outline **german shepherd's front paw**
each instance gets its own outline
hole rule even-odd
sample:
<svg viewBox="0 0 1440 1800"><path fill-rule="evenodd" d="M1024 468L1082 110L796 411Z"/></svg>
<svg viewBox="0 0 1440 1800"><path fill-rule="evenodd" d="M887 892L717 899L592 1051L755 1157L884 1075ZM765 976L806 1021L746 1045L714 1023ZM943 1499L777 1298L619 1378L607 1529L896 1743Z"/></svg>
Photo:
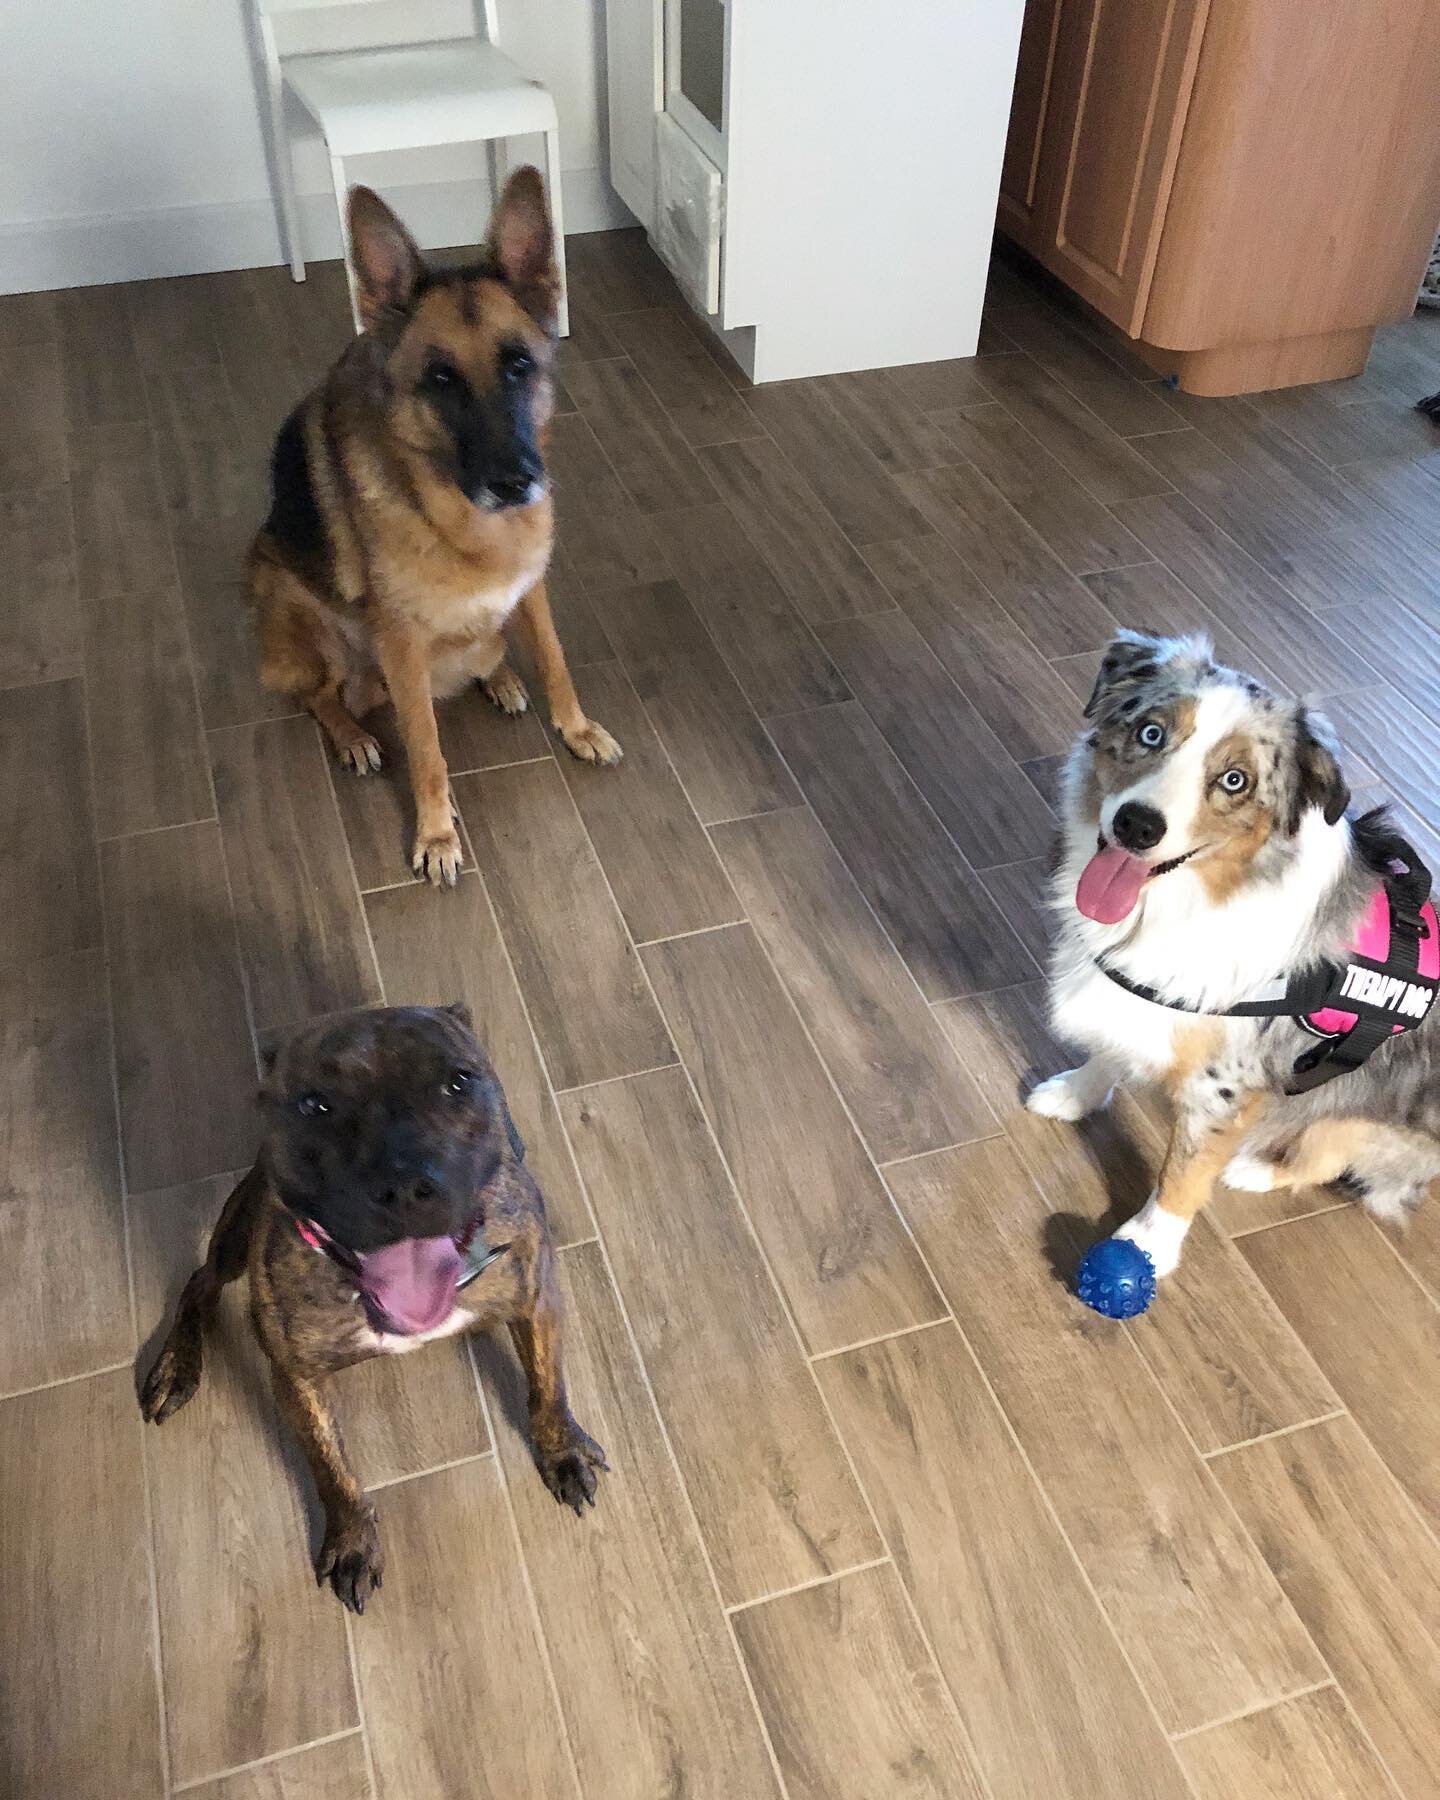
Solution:
<svg viewBox="0 0 1440 1800"><path fill-rule="evenodd" d="M382 767L383 757L380 743L370 734L357 730L356 736L336 751L340 762L354 773L363 776Z"/></svg>
<svg viewBox="0 0 1440 1800"><path fill-rule="evenodd" d="M455 886L463 860L463 850L455 825L451 823L441 829L429 831L422 828L417 834L412 855L412 868L415 874L429 880L433 886Z"/></svg>
<svg viewBox="0 0 1440 1800"><path fill-rule="evenodd" d="M374 1509L366 1506L337 1520L328 1520L324 1540L314 1564L318 1586L328 1582L341 1602L356 1614L363 1614L367 1601L382 1586L384 1562Z"/></svg>
<svg viewBox="0 0 1440 1800"><path fill-rule="evenodd" d="M623 749L601 725L587 719L575 728L557 727L560 737L572 754L580 760L604 766L612 766L623 758Z"/></svg>
<svg viewBox="0 0 1440 1800"><path fill-rule="evenodd" d="M197 1390L201 1372L200 1355L170 1341L165 1344L142 1384L140 1398L142 1414L147 1421L161 1424L190 1401Z"/></svg>
<svg viewBox="0 0 1440 1800"><path fill-rule="evenodd" d="M508 664L502 663L489 677L482 680L480 685L487 698L500 710L510 716L517 716L525 712L529 705L529 694L522 680Z"/></svg>
<svg viewBox="0 0 1440 1800"><path fill-rule="evenodd" d="M553 1447L536 1449L536 1461L545 1484L557 1501L571 1508L581 1517L585 1505L594 1506L598 1472L609 1472L603 1449L571 1418L565 1434Z"/></svg>

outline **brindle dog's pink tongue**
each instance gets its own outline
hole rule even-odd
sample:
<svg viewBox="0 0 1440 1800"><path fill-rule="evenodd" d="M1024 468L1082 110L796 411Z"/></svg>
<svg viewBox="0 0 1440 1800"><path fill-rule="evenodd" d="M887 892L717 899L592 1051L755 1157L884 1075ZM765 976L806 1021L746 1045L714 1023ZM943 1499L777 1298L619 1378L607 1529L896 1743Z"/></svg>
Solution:
<svg viewBox="0 0 1440 1800"><path fill-rule="evenodd" d="M1081 913L1095 922L1112 925L1126 918L1134 908L1149 872L1149 866L1113 844L1101 850L1088 862L1079 879L1076 892L1076 906Z"/></svg>
<svg viewBox="0 0 1440 1800"><path fill-rule="evenodd" d="M448 1317L454 1301L463 1260L451 1237L410 1238L359 1258L365 1294L385 1317L391 1330L408 1335L433 1329Z"/></svg>

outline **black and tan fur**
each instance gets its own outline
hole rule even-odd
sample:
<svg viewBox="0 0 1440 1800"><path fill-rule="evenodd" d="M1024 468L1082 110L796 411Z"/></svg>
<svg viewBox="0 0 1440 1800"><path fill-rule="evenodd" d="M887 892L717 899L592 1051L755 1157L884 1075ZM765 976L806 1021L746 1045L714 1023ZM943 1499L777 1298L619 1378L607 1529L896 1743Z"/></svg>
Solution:
<svg viewBox="0 0 1440 1800"><path fill-rule="evenodd" d="M188 1402L200 1384L204 1340L224 1285L248 1273L250 1318L269 1360L279 1409L299 1441L316 1484L326 1523L315 1571L357 1613L381 1582L384 1563L374 1509L348 1463L339 1427L323 1391L327 1375L375 1355L399 1353L423 1341L376 1331L346 1271L301 1238L296 1217L316 1220L345 1249L362 1253L408 1237L453 1234L478 1216L486 1245L503 1252L455 1297L463 1313L431 1336L507 1324L527 1377L533 1452L542 1477L555 1498L579 1511L593 1499L604 1455L569 1412L561 1362L561 1305L542 1196L528 1171L500 1086L462 1008L376 1008L317 1023L295 1036L272 1060L260 1092L264 1142L255 1163L227 1200L204 1261L185 1286L170 1330L141 1388L145 1418L162 1424Z"/></svg>
<svg viewBox="0 0 1440 1800"><path fill-rule="evenodd" d="M348 218L363 331L283 426L273 453L272 509L250 552L246 575L256 614L263 684L306 705L324 727L339 757L360 775L380 766L380 745L360 722L387 697L395 704L417 810L412 867L435 883L453 883L463 858L433 704L476 680L500 709L518 713L529 703L524 685L507 662L503 633L513 616L543 682L555 729L576 757L607 765L620 759L620 747L581 709L553 623L544 580L554 540L554 509L543 457L552 413L558 279L540 175L528 167L513 174L498 204L481 261L457 270L429 269L403 225L371 190L353 189Z"/></svg>

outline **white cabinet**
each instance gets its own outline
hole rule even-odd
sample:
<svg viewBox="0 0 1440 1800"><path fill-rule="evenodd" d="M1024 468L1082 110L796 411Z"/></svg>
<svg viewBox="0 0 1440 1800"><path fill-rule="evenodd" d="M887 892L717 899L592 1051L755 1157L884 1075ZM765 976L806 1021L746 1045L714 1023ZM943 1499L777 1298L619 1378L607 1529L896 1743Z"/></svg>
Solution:
<svg viewBox="0 0 1440 1800"><path fill-rule="evenodd" d="M606 46L608 74L609 173L612 186L647 231L654 230L656 121L663 105L663 0L608 0L606 11Z"/></svg>
<svg viewBox="0 0 1440 1800"><path fill-rule="evenodd" d="M1024 0L888 0L884 6L860 6L856 0L607 0L611 179L693 300L757 382L969 355L976 347Z"/></svg>

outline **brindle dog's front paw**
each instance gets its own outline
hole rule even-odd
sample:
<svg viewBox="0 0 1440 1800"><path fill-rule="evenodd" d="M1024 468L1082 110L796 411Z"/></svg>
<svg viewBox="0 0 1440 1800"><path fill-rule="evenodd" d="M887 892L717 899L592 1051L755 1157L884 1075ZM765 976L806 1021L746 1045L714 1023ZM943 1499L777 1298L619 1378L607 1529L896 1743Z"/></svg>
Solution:
<svg viewBox="0 0 1440 1800"><path fill-rule="evenodd" d="M565 1435L551 1448L537 1448L536 1459L543 1481L554 1497L581 1517L585 1505L594 1505L598 1473L610 1471L602 1448L571 1418Z"/></svg>
<svg viewBox="0 0 1440 1800"><path fill-rule="evenodd" d="M178 1351L172 1343L167 1342L142 1384L140 1399L142 1414L148 1422L162 1423L188 1403L197 1390L200 1376L200 1357Z"/></svg>
<svg viewBox="0 0 1440 1800"><path fill-rule="evenodd" d="M412 856L412 867L416 875L422 876L436 886L455 886L463 859L463 851L458 832L452 823L440 829L418 831Z"/></svg>
<svg viewBox="0 0 1440 1800"><path fill-rule="evenodd" d="M328 1520L325 1537L315 1563L317 1584L328 1582L341 1602L358 1615L363 1614L368 1600L382 1585L384 1562L374 1510L368 1506L338 1520Z"/></svg>
<svg viewBox="0 0 1440 1800"><path fill-rule="evenodd" d="M561 739L577 759L605 766L612 766L623 758L623 750L616 740L600 725L588 719L573 727L557 727Z"/></svg>

